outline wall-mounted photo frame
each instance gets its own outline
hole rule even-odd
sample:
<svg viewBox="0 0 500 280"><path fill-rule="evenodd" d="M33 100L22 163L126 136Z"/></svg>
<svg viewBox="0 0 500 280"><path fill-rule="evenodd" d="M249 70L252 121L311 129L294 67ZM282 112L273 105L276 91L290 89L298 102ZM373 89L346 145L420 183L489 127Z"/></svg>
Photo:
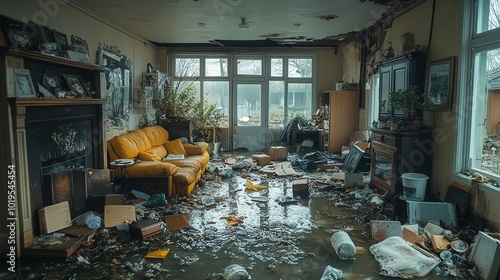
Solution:
<svg viewBox="0 0 500 280"><path fill-rule="evenodd" d="M29 70L27 69L14 69L14 73L15 89L16 97L21 98L36 98L36 91L32 81L31 75Z"/></svg>
<svg viewBox="0 0 500 280"><path fill-rule="evenodd" d="M62 49L60 50L67 50L68 48L68 43L66 34L59 32L53 29L52 32L54 38L54 42Z"/></svg>
<svg viewBox="0 0 500 280"><path fill-rule="evenodd" d="M85 98L91 98L90 94L86 88L80 76L76 75L63 74L63 76L67 83L69 90L75 94L77 95L74 97Z"/></svg>
<svg viewBox="0 0 500 280"><path fill-rule="evenodd" d="M450 110L453 97L454 71L455 57L452 56L448 58L436 61L431 62L429 63L427 92L426 96L428 100L433 106L433 110L440 111L446 111Z"/></svg>

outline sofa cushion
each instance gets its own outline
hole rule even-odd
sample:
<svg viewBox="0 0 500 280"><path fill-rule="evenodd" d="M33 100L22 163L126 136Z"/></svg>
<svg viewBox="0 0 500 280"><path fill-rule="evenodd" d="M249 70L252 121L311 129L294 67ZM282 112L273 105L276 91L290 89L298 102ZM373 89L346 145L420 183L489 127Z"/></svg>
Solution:
<svg viewBox="0 0 500 280"><path fill-rule="evenodd" d="M208 143L204 142L196 142L194 143L187 143L183 144L187 155L201 155L206 151L208 150Z"/></svg>
<svg viewBox="0 0 500 280"><path fill-rule="evenodd" d="M130 178L137 178L158 177L168 177L176 173L180 169L177 166L168 162L144 161L140 162L127 167L127 176Z"/></svg>
<svg viewBox="0 0 500 280"><path fill-rule="evenodd" d="M167 130L160 126L149 126L151 127L146 127L141 130L145 133L145 134L153 147L161 145L168 141L169 134Z"/></svg>
<svg viewBox="0 0 500 280"><path fill-rule="evenodd" d="M141 160L148 161L160 161L167 155L167 151L163 145L153 147L148 150L143 152L139 152L139 157Z"/></svg>
<svg viewBox="0 0 500 280"><path fill-rule="evenodd" d="M110 141L114 151L119 158L134 158L138 156L139 152L147 150L151 148L151 143L149 139L145 133L141 130L135 130L135 131L122 135L114 137Z"/></svg>
<svg viewBox="0 0 500 280"><path fill-rule="evenodd" d="M181 140L181 138L170 141L168 141L163 144L166 149L168 154L182 154L187 155Z"/></svg>

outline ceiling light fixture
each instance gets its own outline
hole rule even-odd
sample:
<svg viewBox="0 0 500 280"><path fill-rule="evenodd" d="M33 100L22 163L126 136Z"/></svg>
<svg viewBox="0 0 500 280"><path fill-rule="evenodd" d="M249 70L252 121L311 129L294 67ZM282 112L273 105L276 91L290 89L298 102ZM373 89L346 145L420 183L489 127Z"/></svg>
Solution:
<svg viewBox="0 0 500 280"><path fill-rule="evenodd" d="M242 18L240 24L237 26L241 29L248 29L249 27L248 23L247 23L245 18Z"/></svg>

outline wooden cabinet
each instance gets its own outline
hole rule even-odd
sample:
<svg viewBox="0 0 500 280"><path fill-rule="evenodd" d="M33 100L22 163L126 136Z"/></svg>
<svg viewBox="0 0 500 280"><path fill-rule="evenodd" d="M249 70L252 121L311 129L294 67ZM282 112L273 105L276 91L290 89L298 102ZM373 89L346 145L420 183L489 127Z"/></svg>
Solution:
<svg viewBox="0 0 500 280"><path fill-rule="evenodd" d="M349 142L351 134L359 129L359 95L357 91L339 91L332 90L328 91L329 107L329 116L327 120L329 121L328 140L328 150L331 152L337 153L341 152L342 146L349 146Z"/></svg>
<svg viewBox="0 0 500 280"><path fill-rule="evenodd" d="M393 110L388 106L389 94L390 92L407 89L411 85L415 85L422 93L423 91L425 71L423 54L420 52L415 52L404 55L379 63L379 120L387 120L392 114L396 117L403 117L403 111L399 110Z"/></svg>
<svg viewBox="0 0 500 280"><path fill-rule="evenodd" d="M371 128L372 133L371 138L372 142L371 157L371 184L376 187L382 192L386 191L391 194L398 194L402 193L402 184L401 175L404 173L421 173L431 177L431 173L432 155L434 147L430 131L397 132L386 129Z"/></svg>

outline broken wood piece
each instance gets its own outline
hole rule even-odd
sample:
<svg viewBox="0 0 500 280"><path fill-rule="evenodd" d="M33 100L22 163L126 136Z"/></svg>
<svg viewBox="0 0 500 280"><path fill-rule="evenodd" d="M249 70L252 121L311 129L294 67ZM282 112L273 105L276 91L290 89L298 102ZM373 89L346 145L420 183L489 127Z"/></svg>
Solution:
<svg viewBox="0 0 500 280"><path fill-rule="evenodd" d="M403 239L404 239L409 242L415 244L421 244L425 241L424 240L421 236L414 232L404 227L403 228L402 233Z"/></svg>
<svg viewBox="0 0 500 280"><path fill-rule="evenodd" d="M450 245L451 245L450 241L446 239L444 235L432 235L431 238L432 245L435 252L438 253L443 252L441 251L447 250Z"/></svg>

